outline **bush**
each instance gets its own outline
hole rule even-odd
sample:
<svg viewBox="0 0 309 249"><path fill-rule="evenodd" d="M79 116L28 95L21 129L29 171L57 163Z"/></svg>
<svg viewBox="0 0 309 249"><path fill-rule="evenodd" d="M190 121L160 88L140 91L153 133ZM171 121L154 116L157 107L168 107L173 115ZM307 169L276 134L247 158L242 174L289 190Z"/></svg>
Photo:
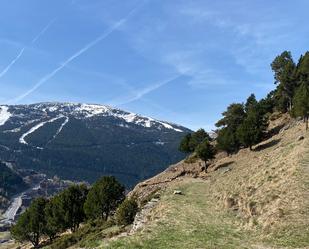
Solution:
<svg viewBox="0 0 309 249"><path fill-rule="evenodd" d="M118 208L115 216L117 224L125 226L133 223L135 217L138 210L138 205L135 199L126 199Z"/></svg>

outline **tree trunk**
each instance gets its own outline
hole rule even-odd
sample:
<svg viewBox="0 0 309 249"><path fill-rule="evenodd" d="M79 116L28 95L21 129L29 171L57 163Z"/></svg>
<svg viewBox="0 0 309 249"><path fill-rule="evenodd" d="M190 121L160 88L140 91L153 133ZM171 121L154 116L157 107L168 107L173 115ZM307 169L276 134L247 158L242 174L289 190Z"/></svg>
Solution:
<svg viewBox="0 0 309 249"><path fill-rule="evenodd" d="M289 111L292 111L292 100L293 99L289 98Z"/></svg>
<svg viewBox="0 0 309 249"><path fill-rule="evenodd" d="M306 131L308 131L308 116L305 117L306 125Z"/></svg>
<svg viewBox="0 0 309 249"><path fill-rule="evenodd" d="M208 168L207 161L204 161L205 165L205 172L207 173Z"/></svg>
<svg viewBox="0 0 309 249"><path fill-rule="evenodd" d="M38 248L39 246L39 235L35 234L33 240L30 242L33 244L34 248Z"/></svg>

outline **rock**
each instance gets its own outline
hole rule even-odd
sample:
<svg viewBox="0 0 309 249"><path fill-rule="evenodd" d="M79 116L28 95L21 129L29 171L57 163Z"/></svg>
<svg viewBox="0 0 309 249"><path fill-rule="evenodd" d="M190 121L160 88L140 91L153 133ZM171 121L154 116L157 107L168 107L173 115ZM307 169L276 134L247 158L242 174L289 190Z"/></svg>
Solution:
<svg viewBox="0 0 309 249"><path fill-rule="evenodd" d="M253 201L251 201L248 205L247 212L248 210L248 213L251 217L256 215L258 214L257 211L257 203Z"/></svg>
<svg viewBox="0 0 309 249"><path fill-rule="evenodd" d="M224 174L225 174L231 171L231 168L228 168L224 170L223 173Z"/></svg>
<svg viewBox="0 0 309 249"><path fill-rule="evenodd" d="M234 208L236 204L236 200L234 198L230 197L228 197L227 199L226 197L225 204L226 208L230 208L228 209L233 208Z"/></svg>
<svg viewBox="0 0 309 249"><path fill-rule="evenodd" d="M297 139L297 141L299 141L304 140L304 136L299 136Z"/></svg>
<svg viewBox="0 0 309 249"><path fill-rule="evenodd" d="M173 194L176 195L182 195L182 191L178 190L175 190Z"/></svg>
<svg viewBox="0 0 309 249"><path fill-rule="evenodd" d="M290 124L289 124L285 126L280 130L279 134L280 132L280 134L283 133L285 131L286 131L290 128Z"/></svg>

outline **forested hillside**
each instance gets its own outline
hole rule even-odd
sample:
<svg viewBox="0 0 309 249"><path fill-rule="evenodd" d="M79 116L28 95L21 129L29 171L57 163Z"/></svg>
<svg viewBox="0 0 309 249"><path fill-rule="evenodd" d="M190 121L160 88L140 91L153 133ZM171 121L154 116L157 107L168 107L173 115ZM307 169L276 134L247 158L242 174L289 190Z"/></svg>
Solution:
<svg viewBox="0 0 309 249"><path fill-rule="evenodd" d="M39 104L11 106L2 106L0 114L0 156L2 160L14 161L19 168L32 169L52 177L56 175L64 179L93 182L103 175L114 175L129 188L133 186L139 181L154 175L165 169L171 163L176 162L185 156L177 150L178 144L183 135L191 131L183 127L176 125L101 105L76 104L68 103L43 103Z"/></svg>
<svg viewBox="0 0 309 249"><path fill-rule="evenodd" d="M0 198L4 198L0 202L0 209L2 206L2 204L4 204L6 200L25 189L27 186L25 182L23 180L21 176L20 176L11 169L6 166L5 164L0 162Z"/></svg>

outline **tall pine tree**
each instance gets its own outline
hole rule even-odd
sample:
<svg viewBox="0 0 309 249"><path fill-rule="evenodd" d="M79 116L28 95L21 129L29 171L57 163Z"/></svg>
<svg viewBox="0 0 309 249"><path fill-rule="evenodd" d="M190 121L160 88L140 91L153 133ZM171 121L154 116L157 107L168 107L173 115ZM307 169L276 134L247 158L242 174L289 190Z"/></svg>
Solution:
<svg viewBox="0 0 309 249"><path fill-rule="evenodd" d="M299 116L303 118L305 123L306 123L306 130L308 130L308 126L309 108L309 84L305 82L304 81L296 91L294 98L294 106L293 111L294 115Z"/></svg>
<svg viewBox="0 0 309 249"><path fill-rule="evenodd" d="M281 55L277 56L271 64L271 67L274 73L275 84L278 84L276 95L277 95L278 103L282 103L287 106L283 106L283 111L290 111L292 108L292 101L294 93L297 83L295 76L296 70L296 66L289 51L284 51Z"/></svg>

